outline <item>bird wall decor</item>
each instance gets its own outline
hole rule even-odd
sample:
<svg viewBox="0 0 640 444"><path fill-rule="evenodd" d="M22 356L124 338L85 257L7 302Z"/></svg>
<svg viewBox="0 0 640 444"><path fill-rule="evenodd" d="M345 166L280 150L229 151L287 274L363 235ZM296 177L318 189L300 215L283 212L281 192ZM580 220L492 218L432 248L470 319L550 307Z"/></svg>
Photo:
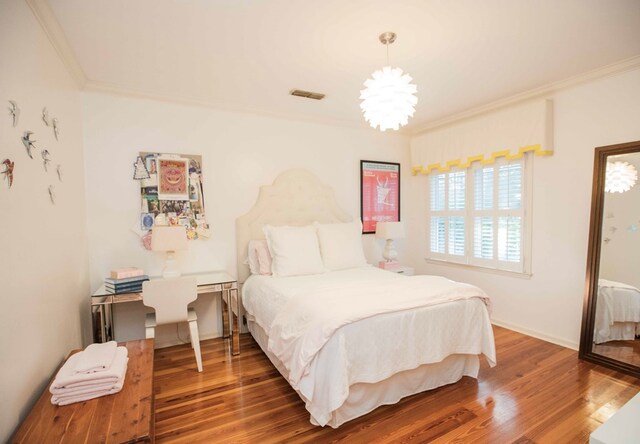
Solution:
<svg viewBox="0 0 640 444"><path fill-rule="evenodd" d="M33 156L31 151L34 147L35 149L34 143L36 142L35 140L31 140L31 135L34 133L31 131L25 131L22 140L25 147L29 156L29 157L33 159Z"/></svg>
<svg viewBox="0 0 640 444"><path fill-rule="evenodd" d="M10 189L11 187L13 182L13 178L14 162L7 158L1 163L5 166L5 170L2 173L8 181L9 187Z"/></svg>
<svg viewBox="0 0 640 444"><path fill-rule="evenodd" d="M48 172L48 165L51 161L49 158L50 154L48 150L47 149L43 149L41 153L41 154L43 161L45 172Z"/></svg>
<svg viewBox="0 0 640 444"><path fill-rule="evenodd" d="M56 195L55 194L55 189L53 185L50 185L48 188L49 196L52 203L55 204Z"/></svg>
<svg viewBox="0 0 640 444"><path fill-rule="evenodd" d="M52 119L52 124L55 138L56 138L57 141L59 138L59 130L57 117Z"/></svg>
<svg viewBox="0 0 640 444"><path fill-rule="evenodd" d="M10 115L12 116L13 122L12 127L16 127L18 123L20 114L20 109L15 101L11 100L9 100L9 102L12 106L8 108L9 110Z"/></svg>
<svg viewBox="0 0 640 444"><path fill-rule="evenodd" d="M48 112L47 107L44 107L42 111L42 119L46 126L49 127L51 124L51 120Z"/></svg>

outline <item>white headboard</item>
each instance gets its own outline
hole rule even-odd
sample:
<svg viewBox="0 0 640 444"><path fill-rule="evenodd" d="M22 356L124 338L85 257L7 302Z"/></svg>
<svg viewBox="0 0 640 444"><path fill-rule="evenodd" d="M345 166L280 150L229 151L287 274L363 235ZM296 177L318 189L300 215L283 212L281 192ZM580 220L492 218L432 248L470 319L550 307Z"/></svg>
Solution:
<svg viewBox="0 0 640 444"><path fill-rule="evenodd" d="M247 214L236 218L236 234L238 281L242 284L250 274L249 267L244 263L247 257L248 244L250 240L264 239L263 226L267 224L278 226L301 226L310 224L314 222L327 223L352 222L352 217L337 205L333 191L329 186L324 186L315 175L304 169L293 169L282 173L276 178L272 185L261 186L257 201Z"/></svg>

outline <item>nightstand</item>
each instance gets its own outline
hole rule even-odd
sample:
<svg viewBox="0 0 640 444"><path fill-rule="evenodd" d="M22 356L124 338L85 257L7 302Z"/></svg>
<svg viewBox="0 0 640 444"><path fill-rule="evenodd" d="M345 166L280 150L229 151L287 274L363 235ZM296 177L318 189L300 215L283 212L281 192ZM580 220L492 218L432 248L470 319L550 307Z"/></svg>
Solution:
<svg viewBox="0 0 640 444"><path fill-rule="evenodd" d="M403 274L409 276L415 275L414 274L415 270L413 267L403 266L402 265L398 267L391 269L385 269L385 271L395 272L395 273L399 274Z"/></svg>

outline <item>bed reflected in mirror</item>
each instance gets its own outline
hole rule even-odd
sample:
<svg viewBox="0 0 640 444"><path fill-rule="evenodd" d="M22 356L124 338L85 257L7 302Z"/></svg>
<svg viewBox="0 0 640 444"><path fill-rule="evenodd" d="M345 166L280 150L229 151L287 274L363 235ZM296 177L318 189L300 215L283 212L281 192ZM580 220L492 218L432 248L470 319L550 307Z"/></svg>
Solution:
<svg viewBox="0 0 640 444"><path fill-rule="evenodd" d="M587 285L580 353L581 358L608 366L631 374L640 375L640 184L637 179L640 168L640 142L597 148L594 166L594 179L588 265L587 270Z"/></svg>

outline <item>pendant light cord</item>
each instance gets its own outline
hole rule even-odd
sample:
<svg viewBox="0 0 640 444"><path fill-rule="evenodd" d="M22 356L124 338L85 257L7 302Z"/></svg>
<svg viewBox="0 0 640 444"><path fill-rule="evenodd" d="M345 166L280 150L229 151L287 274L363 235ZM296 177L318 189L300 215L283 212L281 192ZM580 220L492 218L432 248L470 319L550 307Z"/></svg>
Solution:
<svg viewBox="0 0 640 444"><path fill-rule="evenodd" d="M389 61L389 42L387 41L385 45L386 47L387 64L387 66L390 66Z"/></svg>

